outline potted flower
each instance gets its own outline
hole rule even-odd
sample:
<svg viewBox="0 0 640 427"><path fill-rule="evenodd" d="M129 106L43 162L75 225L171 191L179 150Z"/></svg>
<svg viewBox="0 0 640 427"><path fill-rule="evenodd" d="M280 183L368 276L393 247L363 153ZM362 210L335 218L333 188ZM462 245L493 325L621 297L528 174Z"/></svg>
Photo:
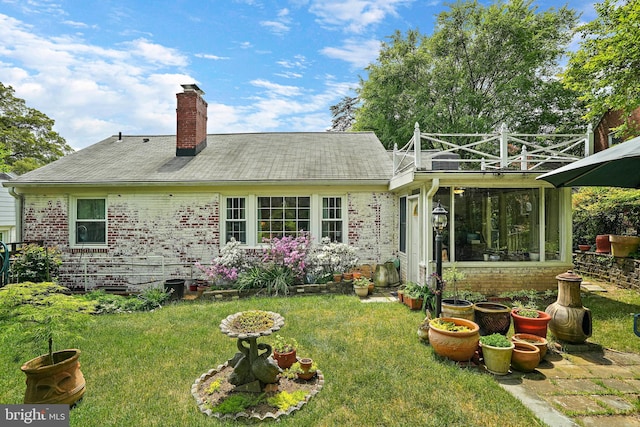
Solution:
<svg viewBox="0 0 640 427"><path fill-rule="evenodd" d="M506 336L498 333L493 333L493 334L480 337L480 345L486 369L491 373L497 375L504 375L508 374L511 363L512 353L515 346Z"/></svg>
<svg viewBox="0 0 640 427"><path fill-rule="evenodd" d="M550 315L543 311L539 310L532 306L524 306L519 302L511 311L511 315L513 320L515 333L527 333L537 335L546 338L548 324L551 319Z"/></svg>
<svg viewBox="0 0 640 427"><path fill-rule="evenodd" d="M51 282L9 284L0 289L0 335L14 340L16 336L22 344L20 350L43 346L48 347L48 352L24 363L21 368L27 377L24 403L45 404L73 404L83 397L85 390L85 380L78 361L80 349L69 349L54 351L54 344L61 340L82 338L81 333L91 320L90 313L95 309L95 303L66 293L69 289Z"/></svg>
<svg viewBox="0 0 640 427"><path fill-rule="evenodd" d="M453 298L447 298L442 300L442 312L443 316L462 318L474 321L474 314L473 303L467 300L462 299L458 297L457 283L466 279L466 274L458 270L456 265L454 262L450 268L446 269L442 277L442 278L446 286L450 284L453 286Z"/></svg>
<svg viewBox="0 0 640 427"><path fill-rule="evenodd" d="M273 347L273 357L281 369L289 369L297 360L296 353L298 345L297 341L294 338L286 339L277 333L274 338Z"/></svg>
<svg viewBox="0 0 640 427"><path fill-rule="evenodd" d="M360 277L354 280L353 281L353 286L354 290L359 297L365 297L368 295L369 291L370 280L368 278L364 277Z"/></svg>

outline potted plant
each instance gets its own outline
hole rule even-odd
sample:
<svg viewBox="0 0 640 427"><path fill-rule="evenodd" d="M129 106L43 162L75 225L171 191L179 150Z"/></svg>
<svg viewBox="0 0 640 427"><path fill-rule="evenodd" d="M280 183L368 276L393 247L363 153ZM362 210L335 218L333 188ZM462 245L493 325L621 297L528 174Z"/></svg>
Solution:
<svg viewBox="0 0 640 427"><path fill-rule="evenodd" d="M435 353L442 357L457 361L467 361L472 359L478 348L479 338L479 327L475 322L459 318L436 318L429 321L429 330L428 335L429 341Z"/></svg>
<svg viewBox="0 0 640 427"><path fill-rule="evenodd" d="M435 296L426 284L422 285L415 282L407 282L403 291L403 302L412 310L427 310L432 308L432 304Z"/></svg>
<svg viewBox="0 0 640 427"><path fill-rule="evenodd" d="M368 295L369 291L370 280L368 278L364 277L360 277L357 279L353 280L353 286L354 290L359 297L365 297Z"/></svg>
<svg viewBox="0 0 640 427"><path fill-rule="evenodd" d="M525 306L518 302L515 307L511 309L511 315L513 320L515 333L527 333L537 335L546 338L548 324L551 319L550 315L532 306Z"/></svg>
<svg viewBox="0 0 640 427"><path fill-rule="evenodd" d="M34 347L48 347L48 352L24 363L21 368L27 377L24 403L45 404L74 404L85 394L85 380L78 361L80 349L69 349L54 351L54 343L65 340L82 338L81 333L91 320L90 314L94 309L96 303L64 293L69 289L51 282L8 284L0 289L0 334L4 337L18 338L22 345L20 351Z"/></svg>
<svg viewBox="0 0 640 427"><path fill-rule="evenodd" d="M297 341L294 338L286 339L277 333L274 338L273 347L273 357L281 369L289 369L297 360L296 353L298 345Z"/></svg>
<svg viewBox="0 0 640 427"><path fill-rule="evenodd" d="M506 336L498 333L493 333L493 334L480 337L480 345L482 352L484 362L487 370L491 373L497 375L504 375L508 374L510 365L511 365L512 353L515 346Z"/></svg>
<svg viewBox="0 0 640 427"><path fill-rule="evenodd" d="M466 274L457 269L457 266L454 262L451 267L447 268L443 274L442 278L446 286L447 285L451 284L453 288L453 298L447 298L442 300L442 315L446 317L454 317L467 319L473 321L474 319L474 314L473 303L467 300L459 298L458 293L457 284L458 282L466 279Z"/></svg>

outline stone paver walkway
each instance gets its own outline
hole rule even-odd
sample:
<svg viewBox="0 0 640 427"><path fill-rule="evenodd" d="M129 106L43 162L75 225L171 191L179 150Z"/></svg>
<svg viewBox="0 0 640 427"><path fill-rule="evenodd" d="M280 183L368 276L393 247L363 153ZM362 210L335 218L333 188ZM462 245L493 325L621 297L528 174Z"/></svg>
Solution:
<svg viewBox="0 0 640 427"><path fill-rule="evenodd" d="M628 426L640 426L640 355L599 348L596 344L550 351L536 371L527 374L515 372L503 377L496 377L500 384L530 407L542 420L552 427L561 426L605 426L609 427Z"/></svg>

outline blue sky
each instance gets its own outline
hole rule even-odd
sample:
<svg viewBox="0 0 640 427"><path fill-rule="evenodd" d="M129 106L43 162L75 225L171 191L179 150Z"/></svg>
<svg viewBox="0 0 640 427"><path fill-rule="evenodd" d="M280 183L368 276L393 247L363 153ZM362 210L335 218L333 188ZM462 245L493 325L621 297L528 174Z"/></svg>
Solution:
<svg viewBox="0 0 640 427"><path fill-rule="evenodd" d="M13 86L18 96L56 121L55 129L77 150L120 132L136 135L175 134L175 93L182 91L180 84L196 82L205 92L208 105L208 133L295 131L324 131L332 124L329 107L356 88L360 76L366 77L365 67L377 57L380 42L397 30L419 29L423 34L431 34L437 13L446 8L441 1L400 0L189 0L167 1L131 0L126 1L0 0L0 83ZM571 0L566 3L581 13L583 22L594 18L593 1ZM552 1L536 1L540 11L563 4Z"/></svg>

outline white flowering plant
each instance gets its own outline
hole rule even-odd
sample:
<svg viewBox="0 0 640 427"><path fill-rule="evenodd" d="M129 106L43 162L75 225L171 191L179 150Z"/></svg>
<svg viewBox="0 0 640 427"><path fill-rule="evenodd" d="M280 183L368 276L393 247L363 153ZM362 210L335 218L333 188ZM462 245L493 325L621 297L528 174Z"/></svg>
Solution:
<svg viewBox="0 0 640 427"><path fill-rule="evenodd" d="M357 265L358 260L357 253L357 248L344 243L331 242L329 238L326 237L321 240L320 244L313 247L308 256L307 265L307 272L312 275L318 278L324 277L332 274L346 272Z"/></svg>
<svg viewBox="0 0 640 427"><path fill-rule="evenodd" d="M250 268L251 263L249 258L241 247L241 243L232 238L220 251L220 255L212 259L210 265L203 265L196 261L195 266L202 271L211 279L215 282L233 282L238 278L238 274Z"/></svg>

